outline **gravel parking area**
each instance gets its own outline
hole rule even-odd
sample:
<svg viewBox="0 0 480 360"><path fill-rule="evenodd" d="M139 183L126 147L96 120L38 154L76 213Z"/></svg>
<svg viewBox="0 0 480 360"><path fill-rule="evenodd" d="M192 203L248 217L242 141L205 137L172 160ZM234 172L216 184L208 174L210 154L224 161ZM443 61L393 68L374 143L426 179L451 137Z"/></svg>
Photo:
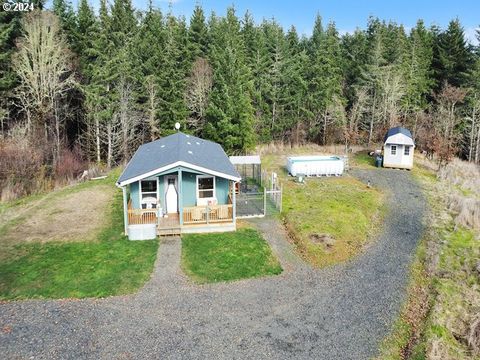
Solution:
<svg viewBox="0 0 480 360"><path fill-rule="evenodd" d="M380 341L386 336L403 300L409 265L422 232L422 217L425 205L421 192L407 171L381 169L353 171L355 176L389 190L390 210L385 220L384 231L364 253L348 263L320 270L313 269L305 265L294 253L278 223L272 219L255 220L278 256L285 270L281 275L230 283L198 286L191 283L181 274L179 266L181 246L179 238L162 243L152 279L138 294L104 299L31 301L5 303L0 305L0 357L6 359L24 358L45 359L296 359L367 359L375 355Z"/></svg>

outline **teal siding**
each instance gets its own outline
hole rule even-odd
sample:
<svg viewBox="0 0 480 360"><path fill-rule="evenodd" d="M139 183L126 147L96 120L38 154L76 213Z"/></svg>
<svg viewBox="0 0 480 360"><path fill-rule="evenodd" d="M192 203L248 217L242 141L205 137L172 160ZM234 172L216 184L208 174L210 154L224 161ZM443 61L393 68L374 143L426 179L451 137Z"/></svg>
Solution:
<svg viewBox="0 0 480 360"><path fill-rule="evenodd" d="M223 205L228 203L229 187L229 180L224 178L216 177L215 182L216 180L216 195L218 203L218 204Z"/></svg>
<svg viewBox="0 0 480 360"><path fill-rule="evenodd" d="M182 188L183 202L183 206L185 207L196 206L196 174L194 173L183 171L183 184Z"/></svg>
<svg viewBox="0 0 480 360"><path fill-rule="evenodd" d="M182 183L183 207L196 206L196 179L198 174L188 169L182 168L183 179ZM229 180L219 177L215 177L216 197L219 204L228 204L229 186ZM159 196L160 205L163 209L165 202L165 190L164 175L174 174L177 175L177 168L173 171L171 170L166 173L158 174L159 182L158 192ZM130 198L132 201L133 208L140 208L139 199L139 182L135 182L129 185Z"/></svg>
<svg viewBox="0 0 480 360"><path fill-rule="evenodd" d="M165 211L164 207L165 201L165 191L164 176L162 175L157 178L159 178L158 182L159 181L158 191L159 195L160 207Z"/></svg>
<svg viewBox="0 0 480 360"><path fill-rule="evenodd" d="M139 201L139 182L134 182L129 185L130 187L130 198L132 201L132 207L136 209L140 208Z"/></svg>

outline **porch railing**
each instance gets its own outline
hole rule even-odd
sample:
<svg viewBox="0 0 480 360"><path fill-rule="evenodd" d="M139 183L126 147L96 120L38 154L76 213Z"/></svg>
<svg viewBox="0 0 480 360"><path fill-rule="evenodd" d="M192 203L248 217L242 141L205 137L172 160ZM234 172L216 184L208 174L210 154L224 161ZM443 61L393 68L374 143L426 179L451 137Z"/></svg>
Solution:
<svg viewBox="0 0 480 360"><path fill-rule="evenodd" d="M228 204L226 205L213 205L207 206L185 207L183 210L183 224L205 224L214 223L229 222L233 221L233 204Z"/></svg>
<svg viewBox="0 0 480 360"><path fill-rule="evenodd" d="M206 206L184 207L183 210L183 225L219 223L228 222L233 222L233 204L228 204L226 205L214 205ZM136 209L132 208L131 200L129 201L127 210L128 218L128 225L153 224L158 223L157 214L157 209Z"/></svg>
<svg viewBox="0 0 480 360"><path fill-rule="evenodd" d="M128 204L127 215L128 213L128 224L132 225L147 224L157 224L157 209L133 209L131 203L131 199Z"/></svg>

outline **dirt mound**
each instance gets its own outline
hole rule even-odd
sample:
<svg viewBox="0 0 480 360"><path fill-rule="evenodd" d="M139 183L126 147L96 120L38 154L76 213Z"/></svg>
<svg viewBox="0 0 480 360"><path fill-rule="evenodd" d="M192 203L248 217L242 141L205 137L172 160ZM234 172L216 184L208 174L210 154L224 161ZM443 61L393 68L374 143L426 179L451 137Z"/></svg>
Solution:
<svg viewBox="0 0 480 360"><path fill-rule="evenodd" d="M321 244L325 246L326 248L330 248L334 246L335 242L335 240L331 235L327 234L320 234L314 233L309 236L310 239L312 243L317 244Z"/></svg>

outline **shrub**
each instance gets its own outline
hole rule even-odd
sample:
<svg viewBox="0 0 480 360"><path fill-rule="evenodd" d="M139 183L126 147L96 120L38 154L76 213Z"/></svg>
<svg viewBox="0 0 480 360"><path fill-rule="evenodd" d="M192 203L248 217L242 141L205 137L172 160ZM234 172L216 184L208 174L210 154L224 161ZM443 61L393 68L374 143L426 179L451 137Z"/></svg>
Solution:
<svg viewBox="0 0 480 360"><path fill-rule="evenodd" d="M13 138L0 140L0 189L1 187L0 201L10 200L30 194L45 186L45 174L46 170L43 165L44 161L43 151L39 148L29 146L25 139Z"/></svg>
<svg viewBox="0 0 480 360"><path fill-rule="evenodd" d="M83 154L78 146L76 146L71 150L67 148L62 149L60 158L57 163L55 169L55 179L57 183L60 182L60 183L69 182L77 178L81 175L84 170L88 168L88 165L83 158Z"/></svg>

